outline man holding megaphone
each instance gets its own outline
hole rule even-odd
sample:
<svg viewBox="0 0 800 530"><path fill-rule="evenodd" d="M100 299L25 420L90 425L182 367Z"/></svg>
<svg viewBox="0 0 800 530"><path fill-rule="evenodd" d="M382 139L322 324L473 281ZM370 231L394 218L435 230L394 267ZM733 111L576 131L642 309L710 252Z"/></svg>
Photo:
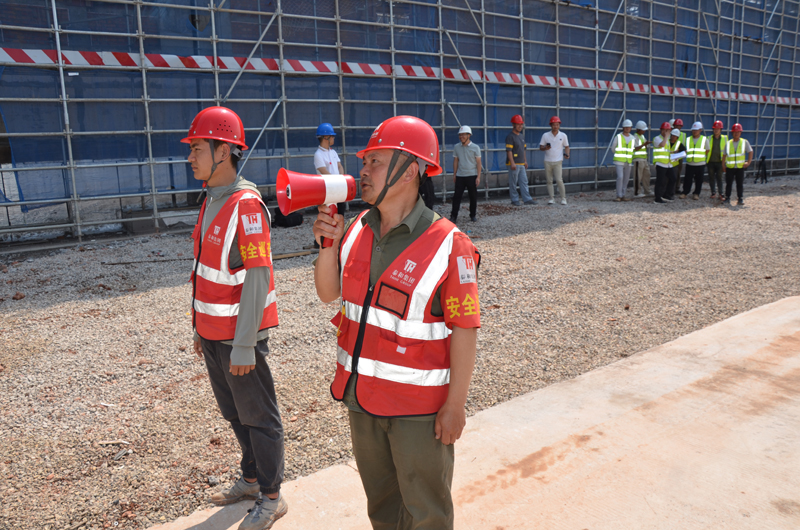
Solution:
<svg viewBox="0 0 800 530"><path fill-rule="evenodd" d="M368 512L373 528L417 527L453 529L452 481L454 461L453 445L465 427L465 405L475 360L477 331L480 323L477 277L480 255L468 237L450 222L426 207L418 194L422 180L441 173L438 138L429 124L413 116L398 116L386 120L375 129L365 149L356 154L363 159L360 182L362 199L373 207L345 224L344 218L322 205L313 227L314 236L332 240L333 246L321 249L315 268L315 283L319 298L326 303L341 297L341 311L331 322L337 326L338 355L331 395L348 406L354 454L368 501Z"/></svg>
<svg viewBox="0 0 800 530"><path fill-rule="evenodd" d="M215 504L224 505L255 498L255 505L241 524L238 530L260 530L270 528L289 508L279 492L284 472L284 435L272 375L266 361L268 329L278 325L278 319L270 243L270 216L255 185L237 176L237 163L246 147L242 120L232 111L221 106L203 109L193 120L188 135L181 141L191 145L188 159L196 179L202 181L207 194L193 234L195 263L192 275L192 315L195 332L194 351L205 360L211 386L222 414L230 423L242 450L241 477L230 487L212 495L210 499Z"/></svg>

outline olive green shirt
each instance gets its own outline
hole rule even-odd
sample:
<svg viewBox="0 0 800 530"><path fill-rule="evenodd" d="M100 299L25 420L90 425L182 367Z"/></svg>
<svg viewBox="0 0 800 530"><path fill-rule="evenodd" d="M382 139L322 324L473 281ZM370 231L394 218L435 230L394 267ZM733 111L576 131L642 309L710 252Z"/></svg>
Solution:
<svg viewBox="0 0 800 530"><path fill-rule="evenodd" d="M381 238L381 224L380 211L376 208L372 208L361 220L362 224L370 228L374 234L373 243L373 251L370 266L370 284L375 285L381 276L396 258L427 230L440 216L425 206L423 200L419 198L413 209L403 221ZM355 384L358 374L353 374L349 381L342 400L350 410L363 413L365 412L357 402L355 394ZM440 298L440 290L438 288L432 302L432 313L436 316L444 316ZM427 421L435 418L436 414L405 418L414 420ZM346 233L355 218L349 221L344 229Z"/></svg>

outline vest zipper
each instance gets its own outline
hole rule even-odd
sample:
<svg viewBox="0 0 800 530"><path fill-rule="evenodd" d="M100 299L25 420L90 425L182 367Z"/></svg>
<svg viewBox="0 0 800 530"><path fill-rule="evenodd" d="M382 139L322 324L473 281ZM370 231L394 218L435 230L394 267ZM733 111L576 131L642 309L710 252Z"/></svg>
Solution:
<svg viewBox="0 0 800 530"><path fill-rule="evenodd" d="M368 312L373 294L374 285L370 285L362 305L362 313L359 325L359 329L353 349L353 358L350 377L357 373L357 367L366 327L365 325L368 317ZM345 387L349 384L349 377ZM354 396L355 394L355 387L354 389Z"/></svg>

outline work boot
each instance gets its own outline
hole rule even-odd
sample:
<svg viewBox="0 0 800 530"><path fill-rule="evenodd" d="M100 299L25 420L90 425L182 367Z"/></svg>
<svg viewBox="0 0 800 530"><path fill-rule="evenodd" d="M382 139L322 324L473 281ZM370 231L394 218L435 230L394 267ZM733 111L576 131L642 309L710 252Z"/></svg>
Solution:
<svg viewBox="0 0 800 530"><path fill-rule="evenodd" d="M247 515L239 526L237 530L267 530L271 528L276 521L285 515L288 511L288 505L281 495L278 499L272 500L263 495L256 502L251 510L249 510Z"/></svg>
<svg viewBox="0 0 800 530"><path fill-rule="evenodd" d="M523 202L525 203L523 204L528 205L536 205L539 203L535 200L531 199Z"/></svg>
<svg viewBox="0 0 800 530"><path fill-rule="evenodd" d="M254 500L258 498L260 489L257 482L250 483L246 481L241 477L229 488L221 491L214 494L210 497L210 501L215 504L221 506L235 503L244 500Z"/></svg>
<svg viewBox="0 0 800 530"><path fill-rule="evenodd" d="M686 199L687 196L684 194L680 194L679 197L681 199Z"/></svg>
<svg viewBox="0 0 800 530"><path fill-rule="evenodd" d="M740 206L744 206L744 202L742 198L738 199L737 205Z"/></svg>
<svg viewBox="0 0 800 530"><path fill-rule="evenodd" d="M692 197L693 200L699 200L699 195L697 194L693 194Z"/></svg>
<svg viewBox="0 0 800 530"><path fill-rule="evenodd" d="M477 221L477 217L475 215L471 215L473 216L470 216L470 218L472 222L476 222Z"/></svg>

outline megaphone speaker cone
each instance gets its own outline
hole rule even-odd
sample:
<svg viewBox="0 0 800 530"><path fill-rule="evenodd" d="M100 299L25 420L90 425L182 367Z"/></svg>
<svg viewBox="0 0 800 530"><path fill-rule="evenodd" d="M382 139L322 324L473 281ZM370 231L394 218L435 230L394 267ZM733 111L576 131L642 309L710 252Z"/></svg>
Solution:
<svg viewBox="0 0 800 530"><path fill-rule="evenodd" d="M298 173L281 168L277 174L276 190L278 205L281 212L285 215L304 208L347 201L354 199L357 191L354 177L347 175L314 175Z"/></svg>

